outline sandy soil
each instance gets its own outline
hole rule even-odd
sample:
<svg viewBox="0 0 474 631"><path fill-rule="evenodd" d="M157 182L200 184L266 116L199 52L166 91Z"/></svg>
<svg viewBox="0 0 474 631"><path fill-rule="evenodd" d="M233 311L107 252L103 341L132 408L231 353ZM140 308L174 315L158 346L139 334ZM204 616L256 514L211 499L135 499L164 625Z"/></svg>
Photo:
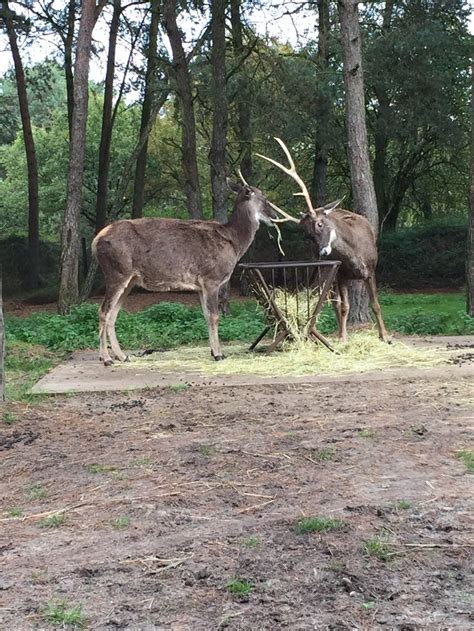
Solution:
<svg viewBox="0 0 474 631"><path fill-rule="evenodd" d="M50 629L43 612L49 602L64 601L69 608L80 603L89 629L194 630L220 629L398 629L471 629L474 625L473 608L472 553L472 478L456 452L468 448L472 421L472 384L454 374L442 379L308 385L148 390L141 393L84 394L46 399L36 405L14 404L5 409L10 424L0 424L0 629ZM345 526L326 533L297 534L294 524L304 516L340 518ZM363 545L373 539L389 545L387 561L367 554ZM226 585L235 578L248 580L253 590L241 596L230 593ZM65 517L54 524L43 522L55 512Z"/></svg>

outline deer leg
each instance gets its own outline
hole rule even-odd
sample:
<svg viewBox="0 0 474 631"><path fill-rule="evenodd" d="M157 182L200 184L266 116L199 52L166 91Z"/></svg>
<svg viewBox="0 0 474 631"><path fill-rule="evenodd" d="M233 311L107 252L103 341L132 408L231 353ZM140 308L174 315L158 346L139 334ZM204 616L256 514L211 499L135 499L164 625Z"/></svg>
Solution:
<svg viewBox="0 0 474 631"><path fill-rule="evenodd" d="M369 296L369 300L376 319L380 339L385 342L390 343L390 339L385 327L379 302L378 301L378 297L375 278L371 277L366 280L366 284Z"/></svg>
<svg viewBox="0 0 474 631"><path fill-rule="evenodd" d="M349 312L350 306L348 288L348 284L345 282L341 282L339 281L338 285L339 289L340 303L340 315L339 334L340 341L347 342L347 323Z"/></svg>
<svg viewBox="0 0 474 631"><path fill-rule="evenodd" d="M219 291L214 289L208 292L204 290L200 294L201 302L208 325L211 354L217 362L224 359L221 351L218 333L219 311Z"/></svg>
<svg viewBox="0 0 474 631"><path fill-rule="evenodd" d="M338 337L342 336L341 335L341 297L339 285L337 282L335 285L335 297L332 303L336 317L338 326Z"/></svg>
<svg viewBox="0 0 474 631"><path fill-rule="evenodd" d="M110 339L110 320L123 294L124 290L128 285L131 279L129 278L126 283L114 283L106 288L105 296L99 311L99 357L106 367L114 363L108 349L108 335ZM118 309L113 321L114 323L118 312ZM113 326L113 335L116 334Z"/></svg>
<svg viewBox="0 0 474 631"><path fill-rule="evenodd" d="M134 285L132 278L127 283L123 285L121 293L118 292L115 304L111 307L108 320L106 325L107 333L110 342L112 353L116 359L123 362L128 361L129 357L121 350L116 334L115 327L116 320L124 300Z"/></svg>

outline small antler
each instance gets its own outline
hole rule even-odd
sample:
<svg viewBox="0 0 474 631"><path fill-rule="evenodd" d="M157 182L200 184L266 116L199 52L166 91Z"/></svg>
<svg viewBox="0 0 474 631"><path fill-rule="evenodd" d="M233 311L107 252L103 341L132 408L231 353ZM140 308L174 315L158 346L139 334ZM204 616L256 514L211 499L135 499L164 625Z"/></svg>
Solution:
<svg viewBox="0 0 474 631"><path fill-rule="evenodd" d="M273 203L271 202L267 199L267 203L276 211L281 214L284 219L274 219L271 221L276 222L284 222L289 221L297 223L299 223L299 220L292 216L287 213Z"/></svg>
<svg viewBox="0 0 474 631"><path fill-rule="evenodd" d="M294 179L301 188L301 192L295 193L295 195L304 196L310 214L314 215L315 213L308 190L303 181L297 173L294 162L290 153L284 142L276 136L275 139L279 144L283 150L288 160L289 168L273 159L258 153L256 155L268 161L276 166L288 175Z"/></svg>

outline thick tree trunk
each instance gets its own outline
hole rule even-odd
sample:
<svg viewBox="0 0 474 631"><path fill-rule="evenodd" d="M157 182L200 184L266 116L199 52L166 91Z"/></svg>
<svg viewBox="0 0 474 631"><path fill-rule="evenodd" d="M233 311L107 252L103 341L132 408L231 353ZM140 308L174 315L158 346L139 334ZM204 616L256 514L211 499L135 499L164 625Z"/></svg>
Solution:
<svg viewBox="0 0 474 631"><path fill-rule="evenodd" d="M375 133L374 175L374 185L377 203L379 220L379 225L382 225L388 213L389 203L387 197L386 180L387 182L387 170L386 161L389 138L389 117L390 101L387 92L379 86L374 90L379 104L376 118ZM393 0L386 0L383 14L382 35L386 34L390 31L393 12Z"/></svg>
<svg viewBox="0 0 474 631"><path fill-rule="evenodd" d="M329 128L329 120L331 113L331 103L327 93L324 89L324 86L327 82L327 72L329 65L329 50L328 46L329 32L329 0L318 0L318 69L321 74L319 82L323 89L318 86L318 93L316 97L317 105L318 127L315 143L315 154L311 187L313 204L318 207L324 205L326 194L326 184L328 164L328 147L327 136Z"/></svg>
<svg viewBox="0 0 474 631"><path fill-rule="evenodd" d="M144 96L141 115L140 135L146 128L151 115L152 104L156 82L156 73L158 65L157 51L158 35L158 30L160 15L160 4L161 0L151 0L151 17L147 55L147 65L145 81ZM144 191L146 168L148 149L148 137L138 156L135 173L132 209L132 218L139 218L143 216Z"/></svg>
<svg viewBox="0 0 474 631"><path fill-rule="evenodd" d="M74 76L74 100L66 207L63 220L61 237L60 278L58 306L59 313L67 313L72 305L77 303L79 299L78 274L80 247L79 227L82 196L87 115L88 109L88 84L91 43L96 11L95 0L82 0L82 12L78 36Z"/></svg>
<svg viewBox="0 0 474 631"><path fill-rule="evenodd" d="M101 137L99 149L98 179L95 215L95 229L97 233L105 226L107 219L107 203L109 183L110 152L113 127L112 113L113 101L113 89L115 69L116 48L119 24L122 10L121 5L121 0L114 0L113 5L113 11L109 35L109 42L106 75L104 90L104 100L103 107Z"/></svg>
<svg viewBox="0 0 474 631"><path fill-rule="evenodd" d="M226 83L226 69L225 58L226 54L225 21L226 0L211 0L211 30L212 44L211 61L213 82L212 86L213 124L210 154L210 175L212 192L213 214L214 219L224 224L227 220L226 148L228 113L228 103Z"/></svg>
<svg viewBox="0 0 474 631"><path fill-rule="evenodd" d="M5 364L4 357L5 359L5 330L3 312L2 284L2 270L0 266L0 404L5 398L5 372L4 368Z"/></svg>
<svg viewBox="0 0 474 631"><path fill-rule="evenodd" d="M76 16L76 0L69 0L68 6L67 23L67 28L66 35L64 39L64 66L66 82L68 119L69 135L71 141L72 125L73 101L73 67L72 54Z"/></svg>
<svg viewBox="0 0 474 631"><path fill-rule="evenodd" d="M27 163L28 185L28 239L29 261L29 273L28 286L37 287L39 280L38 268L39 264L39 197L38 170L36 152L31 123L23 64L21 58L13 19L14 15L8 6L8 2L4 1L0 8L0 14L5 24L14 63L18 98Z"/></svg>
<svg viewBox="0 0 474 631"><path fill-rule="evenodd" d="M348 156L351 175L352 190L354 201L354 210L368 218L376 234L378 233L378 215L376 199L370 163L365 113L364 83L363 76L361 37L357 3L353 0L338 0L338 7L341 30L346 109L346 121L348 140ZM368 299L365 290L351 288L350 295L351 306L349 320L350 324L363 324L371 321L368 306Z"/></svg>
<svg viewBox="0 0 474 631"><path fill-rule="evenodd" d="M182 37L177 25L176 14L176 0L166 0L163 6L163 20L165 29L167 33L172 51L174 76L175 76L177 94L181 110L182 122L182 165L185 181L185 189L188 212L191 218L198 219L202 218L202 201L197 163L196 130L191 77L188 63L183 46Z"/></svg>
<svg viewBox="0 0 474 631"><path fill-rule="evenodd" d="M469 232L467 254L466 272L467 286L467 312L470 317L474 317L474 61L471 65L471 145L470 166L470 180L469 203Z"/></svg>
<svg viewBox="0 0 474 631"><path fill-rule="evenodd" d="M252 148L251 105L250 104L251 95L248 87L248 83L242 68L241 67L237 81L237 92L236 96L237 114L237 133L239 142L241 147L240 154L240 167L243 177L247 182L252 183L253 175ZM234 55L236 62L245 55L245 49L242 32L241 9L241 0L231 0L231 18L232 40Z"/></svg>

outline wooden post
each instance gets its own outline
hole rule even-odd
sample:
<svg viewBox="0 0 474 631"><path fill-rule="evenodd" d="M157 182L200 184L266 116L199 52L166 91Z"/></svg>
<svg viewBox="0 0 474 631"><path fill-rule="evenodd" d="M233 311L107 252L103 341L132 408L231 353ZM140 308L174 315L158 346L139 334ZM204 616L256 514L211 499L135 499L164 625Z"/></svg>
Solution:
<svg viewBox="0 0 474 631"><path fill-rule="evenodd" d="M5 332L3 312L2 289L2 271L0 267L0 402L3 402L5 399L5 376L4 367L5 345Z"/></svg>

